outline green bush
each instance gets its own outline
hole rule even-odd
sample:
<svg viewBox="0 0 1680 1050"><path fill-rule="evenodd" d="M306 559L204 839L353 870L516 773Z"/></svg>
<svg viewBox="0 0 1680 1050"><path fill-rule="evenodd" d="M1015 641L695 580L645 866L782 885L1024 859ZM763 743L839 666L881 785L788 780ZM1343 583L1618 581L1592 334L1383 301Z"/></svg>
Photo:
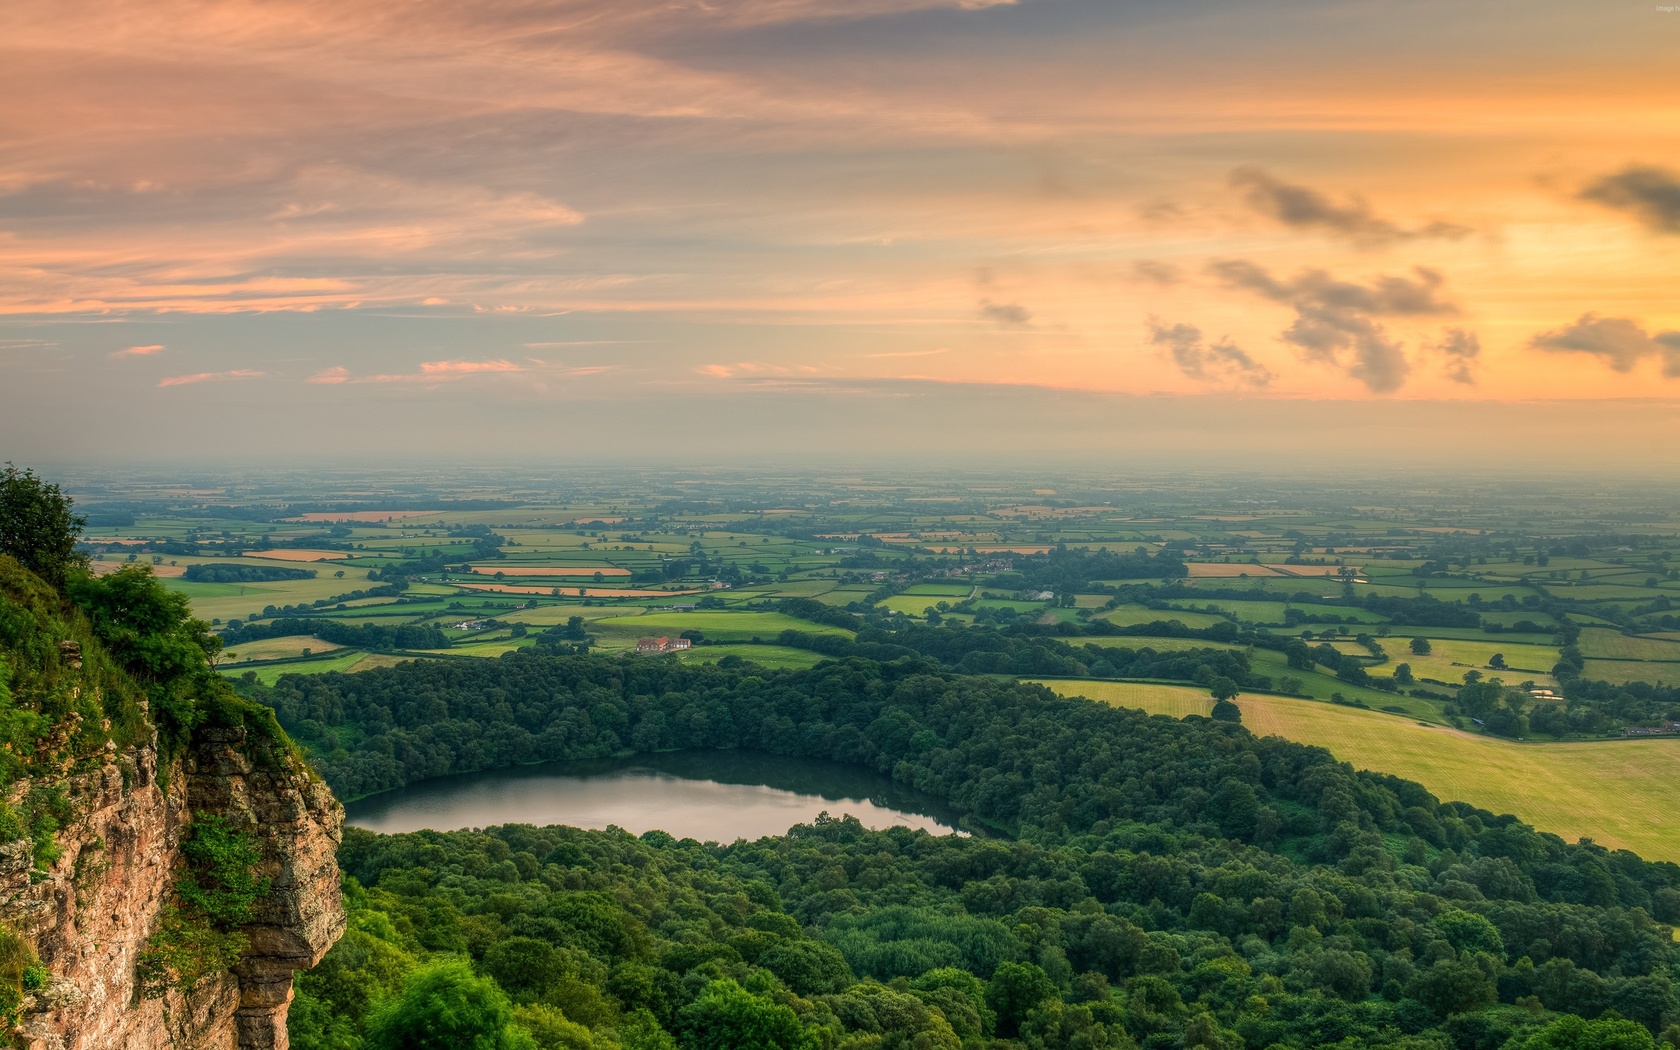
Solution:
<svg viewBox="0 0 1680 1050"><path fill-rule="evenodd" d="M367 1028L366 1047L375 1050L537 1050L530 1033L513 1024L513 1009L505 996L492 980L475 976L467 963L445 962L419 970L410 977L400 995L392 999L376 1012Z"/></svg>
<svg viewBox="0 0 1680 1050"><path fill-rule="evenodd" d="M19 1019L23 996L26 991L34 991L44 987L50 978L50 974L37 958L32 948L9 928L0 925L0 1033L9 1032Z"/></svg>
<svg viewBox="0 0 1680 1050"><path fill-rule="evenodd" d="M269 880L257 878L254 870L261 853L249 836L231 829L223 818L211 816L197 818L188 828L181 847L188 867L174 885L174 900L163 908L157 929L140 954L136 967L143 997L159 998L170 988L190 989L207 975L229 969L249 943L237 927L249 921L252 907L269 890Z"/></svg>

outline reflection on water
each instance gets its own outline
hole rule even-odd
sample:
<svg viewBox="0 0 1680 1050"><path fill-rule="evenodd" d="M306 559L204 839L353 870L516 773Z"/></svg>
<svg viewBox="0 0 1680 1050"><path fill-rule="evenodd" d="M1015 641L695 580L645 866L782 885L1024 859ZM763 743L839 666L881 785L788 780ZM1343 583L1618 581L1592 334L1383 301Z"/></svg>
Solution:
<svg viewBox="0 0 1680 1050"><path fill-rule="evenodd" d="M947 834L956 827L961 814L941 800L896 783L887 777L852 765L743 751L690 751L612 759L554 763L437 779L351 803L346 806L348 823L377 832L392 833L424 829L449 830L512 823L559 824L598 829L614 825L636 834L657 828L681 838L727 842L785 833L793 824L810 822L820 813L855 816L867 827L878 829L898 825Z"/></svg>

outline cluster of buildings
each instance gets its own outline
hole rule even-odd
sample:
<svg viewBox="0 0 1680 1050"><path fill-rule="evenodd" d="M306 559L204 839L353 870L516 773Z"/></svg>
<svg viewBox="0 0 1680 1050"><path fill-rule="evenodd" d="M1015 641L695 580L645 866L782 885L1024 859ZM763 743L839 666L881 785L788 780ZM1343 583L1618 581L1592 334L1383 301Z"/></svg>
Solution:
<svg viewBox="0 0 1680 1050"><path fill-rule="evenodd" d="M656 655L684 651L691 648L691 641L686 638L659 637L638 639L635 652L640 655Z"/></svg>
<svg viewBox="0 0 1680 1050"><path fill-rule="evenodd" d="M1680 735L1680 722L1665 720L1659 727L1647 727L1631 726L1624 729L1625 736L1634 736Z"/></svg>

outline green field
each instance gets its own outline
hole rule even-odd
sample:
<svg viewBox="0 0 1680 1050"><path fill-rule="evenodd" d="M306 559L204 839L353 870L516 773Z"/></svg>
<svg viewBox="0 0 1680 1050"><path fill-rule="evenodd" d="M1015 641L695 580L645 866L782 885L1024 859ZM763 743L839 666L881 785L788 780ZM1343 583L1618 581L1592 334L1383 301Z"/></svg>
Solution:
<svg viewBox="0 0 1680 1050"><path fill-rule="evenodd" d="M786 630L795 630L810 634L850 636L850 632L841 628L817 624L780 613L730 610L673 612L662 610L652 610L639 615L609 617L592 621L588 630L599 637L603 648L633 648L636 639L661 636L677 636L686 631L700 631L706 639L720 641L750 641L757 637L769 642Z"/></svg>
<svg viewBox="0 0 1680 1050"><path fill-rule="evenodd" d="M1244 725L1257 735L1274 735L1326 748L1337 758L1358 767L1417 780L1441 799L1463 800L1498 814L1512 813L1537 828L1573 841L1583 835L1608 848L1632 849L1648 859L1680 861L1680 824L1652 817L1680 808L1680 740L1635 740L1556 744L1520 743L1468 734L1440 726L1421 726L1406 718L1330 705L1266 696L1239 696ZM1211 710L1211 699L1193 700L1187 688L1106 682L1050 680L1043 683L1062 695L1081 696L1176 717Z"/></svg>
<svg viewBox="0 0 1680 1050"><path fill-rule="evenodd" d="M1630 682L1644 682L1650 684L1660 682L1672 685L1680 681L1680 664L1642 661L1627 661L1590 659L1585 662L1584 676L1590 679L1606 681L1615 684L1624 684Z"/></svg>
<svg viewBox="0 0 1680 1050"><path fill-rule="evenodd" d="M324 659L316 659L268 664L258 667L241 669L237 664L224 666L218 669L235 676L253 672L263 684L272 685L282 675L291 673L318 674L333 671L350 671L358 668L358 664L372 655L360 650L345 650L338 655Z"/></svg>
<svg viewBox="0 0 1680 1050"><path fill-rule="evenodd" d="M1177 652L1204 649L1243 650L1243 646L1194 638L1177 638L1123 635L1119 636L1098 636L1077 639L1080 645L1093 645L1104 648L1121 648L1139 650L1147 648L1159 652Z"/></svg>
<svg viewBox="0 0 1680 1050"><path fill-rule="evenodd" d="M1410 697L1400 693L1389 693L1369 687L1350 684L1320 670L1308 672L1290 668L1284 654L1271 650L1256 649L1250 655L1250 666L1255 672L1270 676L1277 687L1285 676L1301 680L1300 692L1315 699L1326 700L1339 693L1347 700L1360 702L1373 709L1398 708L1410 717L1438 721L1442 718L1439 708L1427 700Z"/></svg>
<svg viewBox="0 0 1680 1050"><path fill-rule="evenodd" d="M940 602L953 603L960 599L947 596L939 596L923 594L902 594L890 596L878 603L878 607L884 608L890 611L916 617L922 617L926 609L934 607Z"/></svg>
<svg viewBox="0 0 1680 1050"><path fill-rule="evenodd" d="M306 636L293 636L244 642L221 655L219 666L232 667L244 662L275 660L302 656L305 649L315 654L339 649L339 645Z"/></svg>
<svg viewBox="0 0 1680 1050"><path fill-rule="evenodd" d="M1381 623L1385 618L1361 607L1336 607L1313 605L1292 605L1283 601L1248 600L1219 598L1206 600L1174 599L1169 604L1182 608L1204 608L1210 604L1236 616L1245 623L1259 625L1283 625L1285 618L1285 610L1296 607L1308 615L1328 614L1365 623ZM1322 629L1325 625L1309 625L1315 629Z"/></svg>
<svg viewBox="0 0 1680 1050"><path fill-rule="evenodd" d="M1230 621L1216 614L1176 609L1155 610L1139 605L1125 605L1097 615L1093 618L1106 620L1120 626L1127 626L1162 621L1178 621L1191 628L1200 628Z"/></svg>

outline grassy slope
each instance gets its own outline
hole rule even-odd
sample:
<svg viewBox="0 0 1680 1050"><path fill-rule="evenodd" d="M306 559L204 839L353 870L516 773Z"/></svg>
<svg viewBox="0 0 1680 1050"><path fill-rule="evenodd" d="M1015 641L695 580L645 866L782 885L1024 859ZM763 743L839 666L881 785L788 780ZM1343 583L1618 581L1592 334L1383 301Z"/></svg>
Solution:
<svg viewBox="0 0 1680 1050"><path fill-rule="evenodd" d="M1633 849L1648 859L1680 861L1680 826L1664 816L1680 807L1680 740L1647 740L1530 744L1477 736L1380 713L1275 697L1245 696L1237 700L1249 730L1320 746L1353 766L1416 780L1442 799L1460 799L1497 813L1512 813L1536 827L1571 840L1584 835L1607 847ZM1189 709L1179 687L1102 682L1051 681L1044 683L1062 695L1084 695L1107 702L1179 717L1212 709L1203 692L1199 711Z"/></svg>

